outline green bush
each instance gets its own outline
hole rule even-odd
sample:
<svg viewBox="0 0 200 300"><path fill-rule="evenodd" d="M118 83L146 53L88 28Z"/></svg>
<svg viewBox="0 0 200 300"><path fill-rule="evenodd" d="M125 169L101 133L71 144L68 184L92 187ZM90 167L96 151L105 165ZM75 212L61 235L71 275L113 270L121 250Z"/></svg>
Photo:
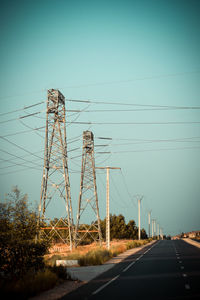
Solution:
<svg viewBox="0 0 200 300"><path fill-rule="evenodd" d="M1 244L0 253L0 271L5 277L10 278L16 277L20 278L26 273L30 270L36 271L44 267L43 259L43 255L46 253L47 249L45 244L40 242L36 243L32 241L15 241L2 245Z"/></svg>

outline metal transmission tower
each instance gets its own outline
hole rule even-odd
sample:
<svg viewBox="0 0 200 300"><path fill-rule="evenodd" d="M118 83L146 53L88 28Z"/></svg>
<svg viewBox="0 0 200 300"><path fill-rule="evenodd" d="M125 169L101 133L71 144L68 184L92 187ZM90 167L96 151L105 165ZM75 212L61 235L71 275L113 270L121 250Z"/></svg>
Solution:
<svg viewBox="0 0 200 300"><path fill-rule="evenodd" d="M57 90L52 89L48 91L46 115L46 129L45 144L44 163L39 210L40 234L41 234L50 239L60 240L65 243L69 244L71 250L72 248L73 221L72 208L69 179L67 159L66 127L65 116L65 97ZM56 211L60 210L59 217L54 222L49 218L48 214L51 209L51 214Z"/></svg>
<svg viewBox="0 0 200 300"><path fill-rule="evenodd" d="M94 153L94 137L92 131L83 131L83 144L81 176L80 191L78 205L78 209L76 226L75 235L75 244L76 246L82 242L80 241L88 240L86 239L91 238L95 241L99 241L100 246L102 242L102 238L100 226L100 220L98 202L96 180L95 164ZM89 222L91 224L85 224Z"/></svg>

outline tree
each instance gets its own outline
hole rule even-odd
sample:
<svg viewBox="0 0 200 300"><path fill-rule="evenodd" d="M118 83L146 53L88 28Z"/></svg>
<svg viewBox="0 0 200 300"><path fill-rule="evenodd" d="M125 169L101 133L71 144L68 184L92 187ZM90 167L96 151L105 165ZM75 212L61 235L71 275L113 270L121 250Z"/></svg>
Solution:
<svg viewBox="0 0 200 300"><path fill-rule="evenodd" d="M28 195L26 194L22 195L20 191L17 186L14 186L11 193L6 194L6 203L4 203L4 207L6 207L7 206L9 214L9 218L8 222L9 222L11 226L11 230L10 234L12 235L12 240L30 240L35 238L37 230L37 216L36 212L31 210L28 206Z"/></svg>
<svg viewBox="0 0 200 300"><path fill-rule="evenodd" d="M134 220L131 220L126 224L124 216L120 214L121 215L115 216L117 215L110 215L110 235L111 239L137 239L138 237L138 228ZM105 240L106 236L106 217L105 219L101 221L101 226L102 236ZM141 238L146 240L147 236L146 232L143 228L141 231Z"/></svg>
<svg viewBox="0 0 200 300"><path fill-rule="evenodd" d="M130 220L127 225L127 238L130 239L137 239L138 233L138 229L134 220Z"/></svg>
<svg viewBox="0 0 200 300"><path fill-rule="evenodd" d="M28 198L27 194L22 195L17 186L12 189L12 192L6 195L6 200L4 203L0 203L0 272L1 276L12 278L15 277L19 278L31 269L36 270L43 266L43 255L46 253L48 245L45 241L35 243L35 238L37 231L37 214L28 207Z"/></svg>
<svg viewBox="0 0 200 300"><path fill-rule="evenodd" d="M141 239L147 239L148 237L146 232L144 228L142 228L141 233Z"/></svg>
<svg viewBox="0 0 200 300"><path fill-rule="evenodd" d="M126 238L126 225L124 216L120 214L121 215L115 216L117 215L111 215L110 220L110 235L111 239L115 238L118 239L122 239Z"/></svg>

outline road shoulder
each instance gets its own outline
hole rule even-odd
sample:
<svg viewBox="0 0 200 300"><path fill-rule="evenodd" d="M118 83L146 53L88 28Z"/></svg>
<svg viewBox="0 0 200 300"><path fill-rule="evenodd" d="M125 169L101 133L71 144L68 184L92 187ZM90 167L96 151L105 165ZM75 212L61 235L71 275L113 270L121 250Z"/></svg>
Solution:
<svg viewBox="0 0 200 300"><path fill-rule="evenodd" d="M189 238L186 238L182 239L183 241L194 246L198 248L200 248L200 243Z"/></svg>
<svg viewBox="0 0 200 300"><path fill-rule="evenodd" d="M126 259L130 256L137 253L138 252L145 248L149 247L157 241L154 240L147 244L136 248L130 249L122 253L106 262L102 265L95 266L79 267L68 267L67 270L68 273L72 279L72 281L67 281L60 285L55 287L52 289L44 292L37 296L28 299L31 300L55 300L59 299L89 282L105 272L111 269L121 262Z"/></svg>

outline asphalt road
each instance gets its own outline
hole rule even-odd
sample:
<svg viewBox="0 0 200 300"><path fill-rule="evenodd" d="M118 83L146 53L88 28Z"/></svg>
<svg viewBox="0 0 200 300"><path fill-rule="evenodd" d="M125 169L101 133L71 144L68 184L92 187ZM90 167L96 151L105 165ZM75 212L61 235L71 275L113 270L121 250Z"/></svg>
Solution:
<svg viewBox="0 0 200 300"><path fill-rule="evenodd" d="M200 299L200 249L181 240L172 241L164 240L156 243L147 248L143 249L139 252L130 256L122 262L118 264L114 267L75 291L63 297L62 300L80 299L103 300L111 299L113 300L120 299L124 300L129 299L146 299Z"/></svg>

